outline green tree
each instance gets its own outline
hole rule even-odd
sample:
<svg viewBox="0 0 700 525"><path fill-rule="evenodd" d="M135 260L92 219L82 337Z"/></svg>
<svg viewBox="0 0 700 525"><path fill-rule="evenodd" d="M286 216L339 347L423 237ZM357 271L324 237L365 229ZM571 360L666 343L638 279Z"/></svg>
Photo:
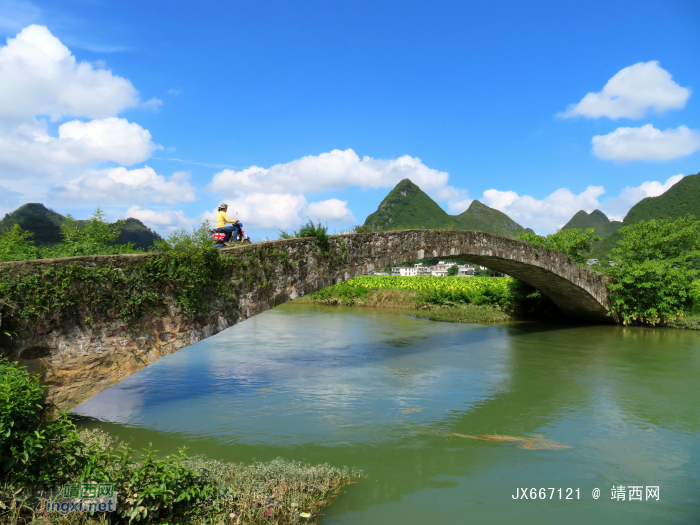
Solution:
<svg viewBox="0 0 700 525"><path fill-rule="evenodd" d="M654 324L679 318L692 309L695 296L693 291L700 266L700 222L692 215L674 219L643 221L619 229L621 238L612 252L613 267L606 269L611 278L610 295L612 311L621 317L624 323L639 322Z"/></svg>
<svg viewBox="0 0 700 525"><path fill-rule="evenodd" d="M594 229L590 228L584 231L577 229L558 230L556 233L543 236L528 232L517 233L518 239L543 247L561 252L573 260L580 264L586 264L587 256L592 250L592 243L603 239L597 235L593 235Z"/></svg>
<svg viewBox="0 0 700 525"><path fill-rule="evenodd" d="M12 228L0 235L0 261L10 261L36 259L39 255L38 249L34 245L32 232L22 230L17 223Z"/></svg>
<svg viewBox="0 0 700 525"><path fill-rule="evenodd" d="M89 220L83 223L74 219L69 213L66 217L66 222L61 225L60 229L63 242L46 250L44 256L59 257L127 253L136 251L131 243L121 244L116 243L125 221L119 221L112 225L106 220L103 210L98 206Z"/></svg>
<svg viewBox="0 0 700 525"><path fill-rule="evenodd" d="M459 270L458 265L455 264L449 268L447 272L448 276L454 276L458 275Z"/></svg>

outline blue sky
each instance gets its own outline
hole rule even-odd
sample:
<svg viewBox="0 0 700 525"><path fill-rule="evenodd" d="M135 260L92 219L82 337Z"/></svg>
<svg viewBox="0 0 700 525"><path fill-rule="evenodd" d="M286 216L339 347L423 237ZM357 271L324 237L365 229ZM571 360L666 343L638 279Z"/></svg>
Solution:
<svg viewBox="0 0 700 525"><path fill-rule="evenodd" d="M619 1L369 2L43 1L0 0L0 214L27 202L43 202L59 212L85 218L98 203L115 219L134 215L162 233L200 223L224 199L237 211L256 239L319 217L335 231L364 221L398 180L409 176L451 213L461 213L473 198L504 211L520 223L542 233L554 231L580 209L600 209L619 219L642 197L659 194L683 176L700 172L700 113L696 92L700 86L700 6L697 1Z"/></svg>

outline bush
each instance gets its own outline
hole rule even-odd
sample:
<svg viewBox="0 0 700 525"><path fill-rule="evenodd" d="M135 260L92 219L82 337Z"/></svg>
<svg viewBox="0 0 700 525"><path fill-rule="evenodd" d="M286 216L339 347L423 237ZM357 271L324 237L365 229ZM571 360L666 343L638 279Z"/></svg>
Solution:
<svg viewBox="0 0 700 525"><path fill-rule="evenodd" d="M369 293L375 288L360 286L353 286L346 283L339 284L324 288L312 294L311 297L315 300L329 304L352 305L365 300Z"/></svg>
<svg viewBox="0 0 700 525"><path fill-rule="evenodd" d="M117 513L125 522L137 521L147 523L157 522L177 516L181 518L193 515L201 511L200 504L214 496L215 491L212 483L203 476L194 472L187 464L190 459L182 449L176 454L158 458L155 455L157 451L150 448L144 449L138 458L135 450L123 444L114 449L109 446L111 443L98 434L91 447L87 465L78 481L103 482L114 483L115 489L119 494Z"/></svg>
<svg viewBox="0 0 700 525"><path fill-rule="evenodd" d="M306 224L302 225L299 231L294 231L290 233L280 230L279 235L279 239L287 239L298 238L315 237L319 245L325 248L328 244L329 238L327 233L328 227L322 225L320 221L315 225L310 218Z"/></svg>
<svg viewBox="0 0 700 525"><path fill-rule="evenodd" d="M43 402L43 390L37 378L30 375L27 369L0 357L0 471L3 477L20 487L25 487L55 483L66 480L82 471L86 461L83 455L84 444L80 439L74 426L65 413L52 414L50 406Z"/></svg>
<svg viewBox="0 0 700 525"><path fill-rule="evenodd" d="M638 322L654 325L660 322L667 323L683 317L685 312L692 312L698 297L695 289L700 259L700 221L689 215L682 218L644 221L618 229L621 238L612 252L612 258L616 265L605 269L612 279L610 286L611 309L625 323Z"/></svg>
<svg viewBox="0 0 700 525"><path fill-rule="evenodd" d="M105 513L97 516L48 514L44 523L71 524L103 523L106 518L111 524L144 523L198 524L211 521L223 511L234 511L247 523L298 523L300 510L309 511L317 516L343 486L362 473L323 465L315 466L278 459L268 463L257 463L248 467L189 457L183 452L158 458L150 446L139 455L127 445L114 446L111 438L98 430L79 433L66 414L51 415L49 406L42 399L42 389L37 379L15 363L0 358L0 460L2 467L0 481L0 523L33 523L35 502L26 498L29 491L56 487L65 483L104 482L114 483L115 490L119 495L116 513Z"/></svg>

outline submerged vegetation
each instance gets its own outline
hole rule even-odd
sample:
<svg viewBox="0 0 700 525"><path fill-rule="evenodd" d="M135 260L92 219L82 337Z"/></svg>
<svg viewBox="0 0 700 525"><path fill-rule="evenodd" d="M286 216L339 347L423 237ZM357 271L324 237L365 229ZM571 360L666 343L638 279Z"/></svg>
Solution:
<svg viewBox="0 0 700 525"><path fill-rule="evenodd" d="M0 524L77 524L178 523L182 524L217 523L284 524L317 523L323 508L331 502L341 488L361 476L361 472L324 465L315 466L281 459L246 466L187 456L183 449L177 454L159 456L150 448L139 452L99 431L79 432L67 414L54 412L43 400L43 392L37 378L15 363L0 358L0 516ZM119 502L115 512L63 515L58 512L37 514L38 502L31 494L36 491L60 490L64 484L80 482L114 483ZM307 512L310 519L302 518Z"/></svg>

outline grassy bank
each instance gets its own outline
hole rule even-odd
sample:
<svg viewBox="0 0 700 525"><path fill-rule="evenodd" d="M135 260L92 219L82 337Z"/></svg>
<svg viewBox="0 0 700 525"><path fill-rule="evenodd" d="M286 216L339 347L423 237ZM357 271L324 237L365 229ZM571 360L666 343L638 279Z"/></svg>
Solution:
<svg viewBox="0 0 700 525"><path fill-rule="evenodd" d="M397 308L409 310L418 317L439 321L473 323L499 322L514 319L504 308L508 292L510 278L474 277L427 277L363 276L326 288L297 300L302 303L313 304Z"/></svg>
<svg viewBox="0 0 700 525"><path fill-rule="evenodd" d="M0 525L64 525L180 524L184 525L207 524L281 524L318 523L324 507L331 503L343 487L362 476L361 471L276 459L270 462L247 465L219 462L200 456L187 456L182 449L178 454L162 455L149 448L139 452L122 443L116 443L109 435L96 430L79 432L66 413L56 413L43 400L43 389L36 378L15 363L0 358ZM68 513L71 505L61 497L64 484L111 483L118 496L115 512L89 513L84 512ZM47 514L35 512L40 508L40 497L49 498L62 506Z"/></svg>

